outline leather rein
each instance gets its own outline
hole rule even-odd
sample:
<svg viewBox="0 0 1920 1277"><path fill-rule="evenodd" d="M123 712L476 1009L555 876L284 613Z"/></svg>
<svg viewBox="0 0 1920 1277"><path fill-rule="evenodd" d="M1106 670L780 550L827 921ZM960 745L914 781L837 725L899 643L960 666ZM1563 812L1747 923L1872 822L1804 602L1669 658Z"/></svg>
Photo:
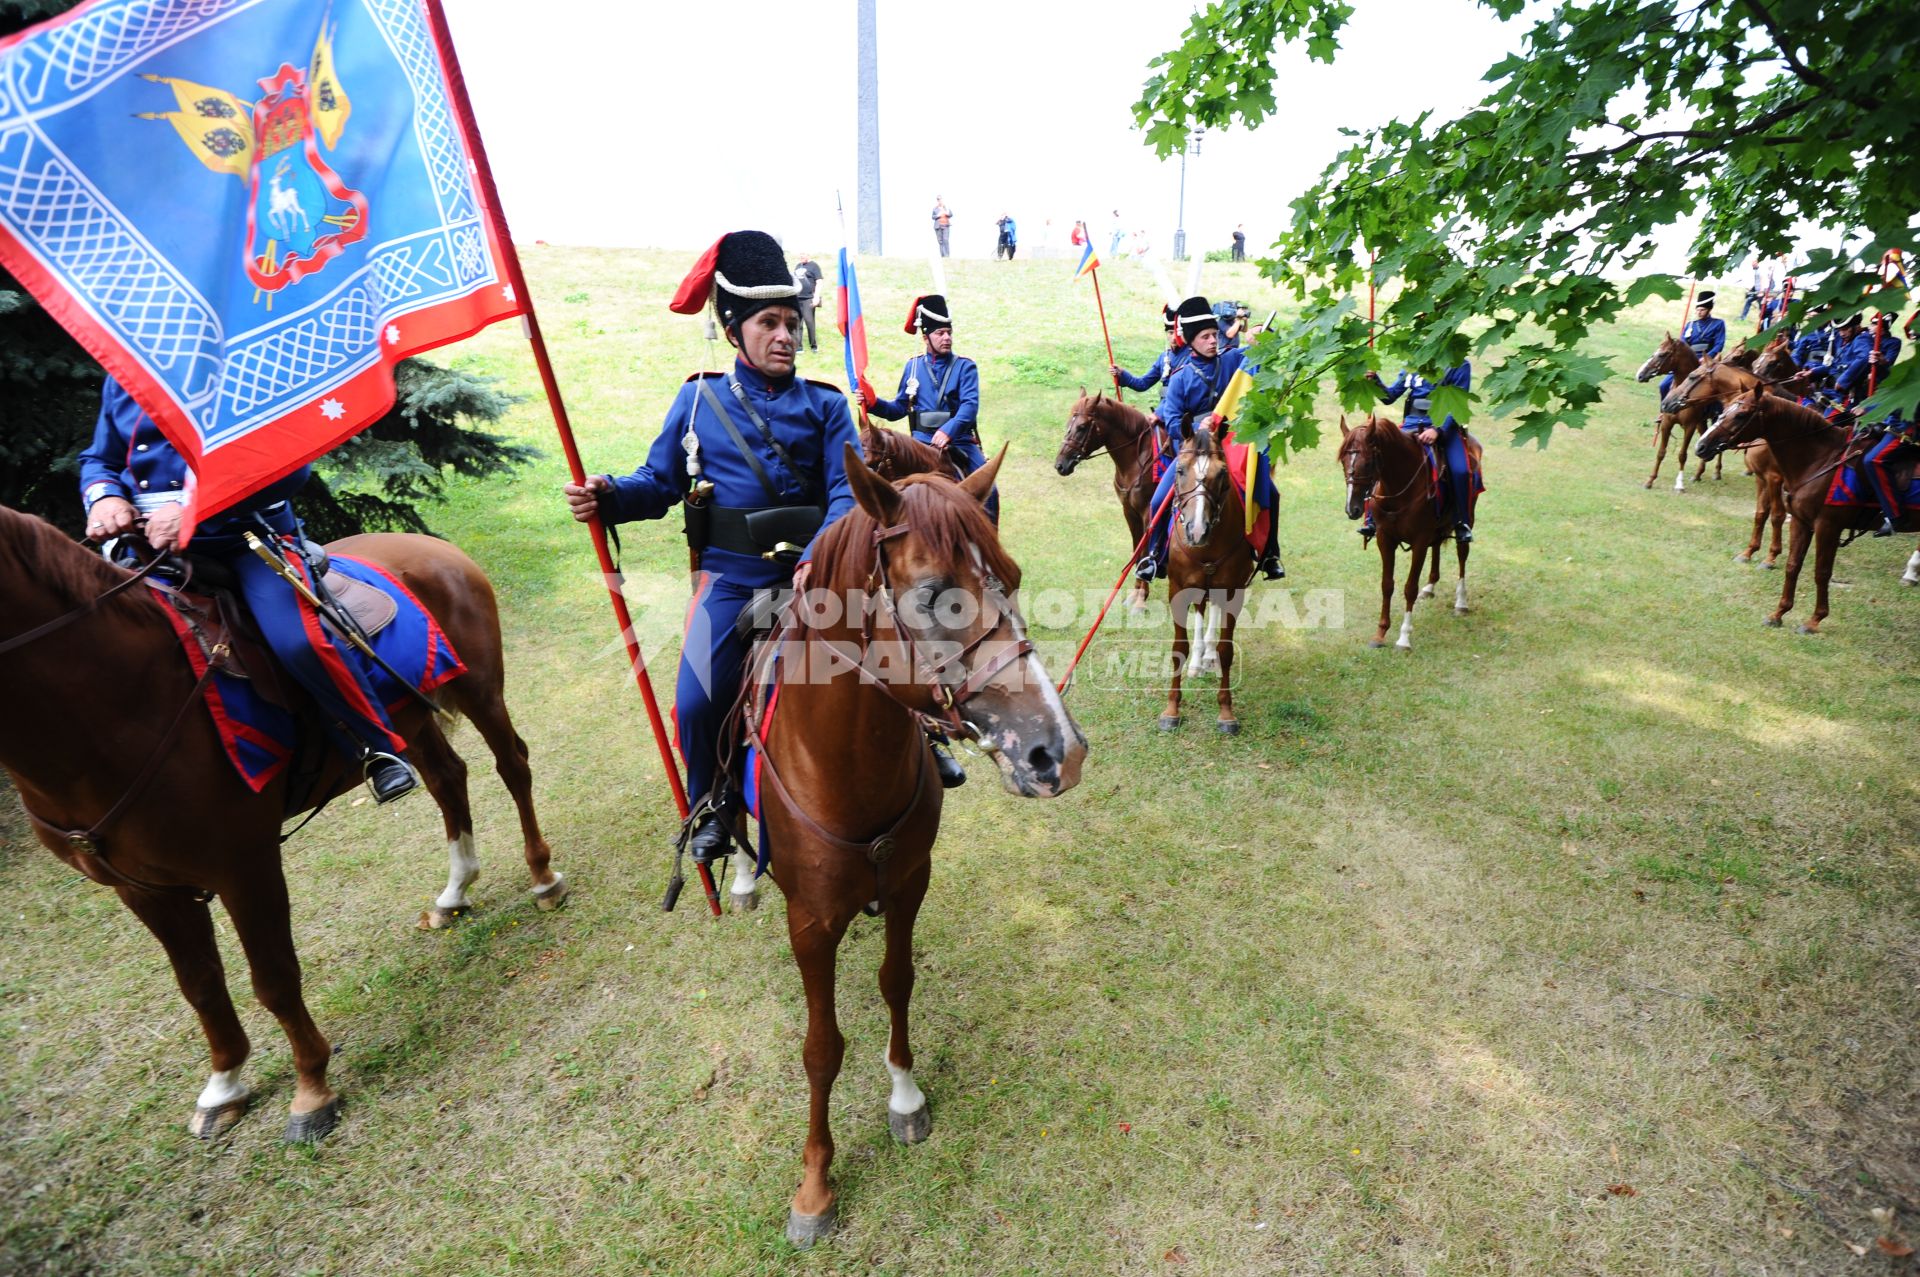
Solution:
<svg viewBox="0 0 1920 1277"><path fill-rule="evenodd" d="M221 660L212 658L129 787L101 818L85 829L63 828L41 818L22 801L22 809L35 829L60 841L75 857L82 857L99 872L86 875L105 885L116 885L151 894L182 895L202 903L213 899L213 892L198 888L146 883L119 870L109 861L102 841L105 831L116 822L153 781L194 706L202 699ZM0 643L0 656L5 656L93 614L111 597L146 579L168 556L156 555L143 566L86 603L45 624Z"/></svg>

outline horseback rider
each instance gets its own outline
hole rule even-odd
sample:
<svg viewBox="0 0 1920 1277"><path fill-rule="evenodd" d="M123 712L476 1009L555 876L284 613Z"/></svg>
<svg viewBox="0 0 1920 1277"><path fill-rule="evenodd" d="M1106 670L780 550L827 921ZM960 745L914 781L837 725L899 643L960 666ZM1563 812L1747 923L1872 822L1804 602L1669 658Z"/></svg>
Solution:
<svg viewBox="0 0 1920 1277"><path fill-rule="evenodd" d="M1433 425L1433 393L1437 386L1423 375L1403 369L1390 387L1381 382L1379 373L1370 372L1366 375L1383 403L1391 403L1404 394L1407 398L1406 414L1400 420L1400 429L1418 439L1446 462L1449 513L1453 518L1453 538L1463 544L1473 540L1473 472L1467 463L1467 433L1449 412L1440 425ZM1464 359L1447 370L1437 385L1464 391L1473 389L1473 363ZM1373 536L1373 519L1370 514L1359 527L1362 538Z"/></svg>
<svg viewBox="0 0 1920 1277"><path fill-rule="evenodd" d="M1861 459L1859 470L1868 480L1883 513L1883 524L1872 534L1878 538L1894 535L1901 513L1901 505L1893 481L1893 470L1920 456L1920 423L1907 423L1900 410L1895 409L1873 427L1880 437L1869 446Z"/></svg>
<svg viewBox="0 0 1920 1277"><path fill-rule="evenodd" d="M1710 290L1698 294L1695 300L1695 315L1683 328L1681 339L1699 359L1717 356L1724 350L1726 339L1726 327L1724 321L1711 316L1715 294ZM1668 373L1659 384L1659 395L1661 402L1665 400L1674 381L1674 374Z"/></svg>
<svg viewBox="0 0 1920 1277"><path fill-rule="evenodd" d="M1181 303L1176 314L1178 334L1191 353L1172 376L1159 408L1167 428L1167 445L1162 459L1173 458L1191 431L1205 425L1229 382L1245 361L1244 350L1220 351L1220 322L1205 297L1190 297ZM1176 480L1177 468L1167 464L1148 508L1153 519L1148 550L1135 566L1136 577L1149 581L1165 573L1170 525L1169 497ZM1248 498L1269 511L1271 531L1257 564L1265 580L1284 579L1277 542L1277 497L1262 460L1261 474Z"/></svg>
<svg viewBox="0 0 1920 1277"><path fill-rule="evenodd" d="M1825 324L1809 327L1792 342L1790 352L1796 366L1801 369L1806 369L1822 363L1830 362L1838 329L1836 320L1830 318Z"/></svg>
<svg viewBox="0 0 1920 1277"><path fill-rule="evenodd" d="M694 373L680 388L643 463L627 476L593 475L562 490L575 520L599 518L608 525L660 518L684 502L688 540L698 566L677 679L674 728L693 804L689 847L697 863L709 864L728 854L730 825L741 810L738 778L718 775L724 723L740 685L751 641L736 622L755 601L788 585L803 587L818 534L854 507L842 451L859 440L842 390L794 375L801 330L796 288L778 242L762 231L735 231L722 236L696 263L669 304L676 313L693 315L709 304L737 355L731 371Z"/></svg>
<svg viewBox="0 0 1920 1277"><path fill-rule="evenodd" d="M1802 395L1800 402L1833 418L1846 407L1858 391L1863 398L1874 359L1872 335L1863 324L1864 314L1856 313L1836 323L1827 339L1823 350L1817 352L1814 361L1787 383L1787 388ZM1883 365L1892 361L1882 350ZM1894 343L1894 354L1898 348L1897 338Z"/></svg>
<svg viewBox="0 0 1920 1277"><path fill-rule="evenodd" d="M1886 372L1898 358L1902 342L1891 330L1891 315L1877 315L1841 347L1833 374L1833 387L1851 403L1868 398L1869 390L1885 379Z"/></svg>
<svg viewBox="0 0 1920 1277"><path fill-rule="evenodd" d="M244 535L250 531L290 546L300 542L300 525L289 501L311 476L311 467L306 466L200 522L191 536L191 554L224 566L232 575L261 635L282 667L308 692L320 711L325 732L344 756L361 763L377 803L390 803L416 788L419 778L405 758L405 746L359 665L320 623L314 610L283 577L248 547ZM87 513L86 536L99 542L129 532L143 518L145 540L157 551L173 551L180 546L190 466L157 425L113 377L107 377L93 440L80 457L80 489ZM311 584L312 575L297 549L281 556Z"/></svg>
<svg viewBox="0 0 1920 1277"><path fill-rule="evenodd" d="M898 395L892 400L875 400L868 411L887 420L908 419L913 437L942 451L957 464L964 478L986 463L977 435L980 396L978 370L973 360L953 354L953 327L945 297L935 294L915 298L903 329L910 334L918 330L923 342L923 353L908 361L902 373ZM998 525L999 497L996 486L986 504L988 515Z"/></svg>
<svg viewBox="0 0 1920 1277"><path fill-rule="evenodd" d="M1166 347L1145 374L1137 376L1116 365L1110 365L1110 372L1117 384L1138 392L1146 392L1157 384L1170 385L1175 372L1191 357L1191 350L1181 336L1174 306L1163 305L1162 314L1166 335ZM1160 400L1148 414L1152 427L1160 439L1165 419L1161 411L1166 392L1163 388ZM1162 467L1161 456L1157 451L1155 460L1156 480Z"/></svg>

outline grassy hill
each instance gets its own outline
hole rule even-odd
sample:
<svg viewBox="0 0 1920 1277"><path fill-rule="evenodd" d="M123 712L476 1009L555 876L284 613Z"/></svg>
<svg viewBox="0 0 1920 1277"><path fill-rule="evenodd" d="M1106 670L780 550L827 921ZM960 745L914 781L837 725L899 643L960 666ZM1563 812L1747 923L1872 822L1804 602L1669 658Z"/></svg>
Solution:
<svg viewBox="0 0 1920 1277"><path fill-rule="evenodd" d="M1468 616L1421 609L1412 654L1368 649L1379 570L1346 519L1330 447L1280 474L1292 608L1328 623L1242 631L1236 740L1215 737L1201 684L1183 734L1158 733L1159 690L1102 670L1109 654L1163 650L1165 623L1105 633L1069 703L1093 742L1086 782L1047 805L1007 797L983 767L951 797L919 938L914 1040L935 1134L910 1150L887 1135L878 923L858 922L843 950L840 1007L850 1049L834 1102L843 1236L804 1256L780 1240L804 1131L803 1008L779 905L715 923L692 901L658 914L674 818L585 536L558 501L564 471L524 345L506 324L452 353L530 396L508 424L548 456L513 481L462 484L432 521L493 575L505 615L510 702L531 749L545 827L576 898L557 916L527 902L512 810L470 728L453 739L474 766L483 909L448 934L412 930L444 876L439 816L428 800L333 810L286 847L310 1004L341 1050L332 1075L349 1106L340 1131L315 1151L277 1143L292 1076L284 1039L250 997L229 927L218 928L255 1053L256 1112L209 1147L182 1130L207 1066L200 1036L157 947L127 912L38 849L10 805L0 821L0 1100L0 1270L63 1273L838 1273L1817 1274L1847 1270L1887 1204L1920 1209L1920 944L1915 943L1920 809L1911 748L1920 596L1895 582L1913 540L1862 541L1841 555L1834 614L1818 639L1761 628L1780 576L1740 566L1753 489L1738 467L1684 495L1640 488L1650 461L1650 392L1630 375L1679 308L1650 304L1595 342L1623 373L1591 427L1534 452L1500 447L1499 422L1475 423L1490 448ZM1101 460L1062 480L1051 468L1073 394L1105 367L1089 291L1061 262L949 265L960 350L982 363L984 437L1009 443L1004 528L1034 598L1103 594L1129 548ZM680 380L709 356L696 324L665 311L685 255L536 247L526 262L590 468L622 471L642 457ZM669 688L687 578L674 522L626 531L626 562L657 685ZM877 381L886 391L915 344L899 327L925 264L863 263ZM1158 347L1157 301L1143 275L1115 268L1103 278L1122 363L1142 368ZM1085 625L1067 605L1032 616L1054 667ZM1249 268L1209 265L1207 292L1274 305ZM802 369L837 381L835 342Z"/></svg>

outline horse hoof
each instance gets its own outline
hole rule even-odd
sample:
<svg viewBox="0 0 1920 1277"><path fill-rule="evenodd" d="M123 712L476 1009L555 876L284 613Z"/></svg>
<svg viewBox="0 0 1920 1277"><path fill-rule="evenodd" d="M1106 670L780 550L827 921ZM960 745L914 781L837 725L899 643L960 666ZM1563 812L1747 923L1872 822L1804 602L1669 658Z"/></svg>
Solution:
<svg viewBox="0 0 1920 1277"><path fill-rule="evenodd" d="M904 1144L917 1144L927 1139L931 1131L930 1107L924 1103L912 1113L903 1115L889 1108L888 1113L889 1127L895 1139Z"/></svg>
<svg viewBox="0 0 1920 1277"><path fill-rule="evenodd" d="M1654 480L1650 478L1643 486L1645 488L1650 490L1654 485Z"/></svg>
<svg viewBox="0 0 1920 1277"><path fill-rule="evenodd" d="M1456 606L1453 610L1456 615L1464 616L1469 614L1470 609L1465 606Z"/></svg>
<svg viewBox="0 0 1920 1277"><path fill-rule="evenodd" d="M550 912L560 909L570 897L572 891L562 876L556 872L552 883L533 889L534 902L539 911Z"/></svg>
<svg viewBox="0 0 1920 1277"><path fill-rule="evenodd" d="M1369 647L1373 649L1379 649L1387 646L1385 638L1376 638L1369 643Z"/></svg>
<svg viewBox="0 0 1920 1277"><path fill-rule="evenodd" d="M1795 628L1797 633L1803 635L1817 636L1819 632L1816 628L1806 624L1802 624Z"/></svg>
<svg viewBox="0 0 1920 1277"><path fill-rule="evenodd" d="M246 1113L251 1101L251 1094L247 1093L220 1105L209 1107L197 1107L188 1125L189 1134L200 1140L214 1140L229 1131Z"/></svg>
<svg viewBox="0 0 1920 1277"><path fill-rule="evenodd" d="M1234 720L1219 720L1215 727L1220 735L1233 736L1240 734L1240 724Z"/></svg>
<svg viewBox="0 0 1920 1277"><path fill-rule="evenodd" d="M1402 638L1394 645L1397 650L1411 652L1413 646L1409 638Z"/></svg>
<svg viewBox="0 0 1920 1277"><path fill-rule="evenodd" d="M472 906L461 906L453 908L442 908L436 904L428 909L422 911L416 923L417 929L428 931L438 931L450 928L459 920L472 912Z"/></svg>
<svg viewBox="0 0 1920 1277"><path fill-rule="evenodd" d="M1765 626L1771 628L1781 628L1783 623L1779 617L1769 617L1764 622Z"/></svg>
<svg viewBox="0 0 1920 1277"><path fill-rule="evenodd" d="M1777 570L1777 564L1773 561L1769 560L1760 563L1756 566L1761 570Z"/></svg>
<svg viewBox="0 0 1920 1277"><path fill-rule="evenodd" d="M759 895L757 890L748 892L728 892L732 911L736 913L749 912L757 910L759 903Z"/></svg>
<svg viewBox="0 0 1920 1277"><path fill-rule="evenodd" d="M1182 716L1172 715L1163 715L1158 720L1158 729L1163 732L1171 732L1179 729L1183 721Z"/></svg>
<svg viewBox="0 0 1920 1277"><path fill-rule="evenodd" d="M1752 563L1752 556L1747 554L1737 554L1734 558L1735 563Z"/></svg>
<svg viewBox="0 0 1920 1277"><path fill-rule="evenodd" d="M796 1247L807 1248L831 1235L837 1227L837 1207L829 1206L828 1210L818 1215L804 1215L791 1210L785 1232L787 1240Z"/></svg>
<svg viewBox="0 0 1920 1277"><path fill-rule="evenodd" d="M1417 599L1428 599L1434 597L1434 589L1430 586L1426 586L1421 588L1417 595Z"/></svg>
<svg viewBox="0 0 1920 1277"><path fill-rule="evenodd" d="M340 1100L336 1097L318 1109L308 1113L291 1115L282 1138L286 1144L317 1143L326 1137L337 1125L340 1111Z"/></svg>

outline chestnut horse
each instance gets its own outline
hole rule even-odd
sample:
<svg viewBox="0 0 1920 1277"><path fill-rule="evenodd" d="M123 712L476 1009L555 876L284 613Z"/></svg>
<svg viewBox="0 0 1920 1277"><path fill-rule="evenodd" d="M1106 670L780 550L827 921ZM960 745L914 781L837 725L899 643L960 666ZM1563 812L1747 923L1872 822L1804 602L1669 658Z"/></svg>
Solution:
<svg viewBox="0 0 1920 1277"><path fill-rule="evenodd" d="M1203 426L1184 442L1175 460L1176 474L1169 512L1168 588L1174 632L1169 695L1158 725L1162 731L1175 731L1181 724L1182 676L1217 671L1219 678L1217 732L1231 736L1240 730L1232 705L1233 634L1256 563L1246 531L1246 504L1234 483L1223 438ZM1200 644L1189 647L1188 623L1190 611L1199 611Z"/></svg>
<svg viewBox="0 0 1920 1277"><path fill-rule="evenodd" d="M1771 340L1753 364L1750 370L1761 379L1771 383L1779 383L1794 375L1799 369L1791 354L1791 341L1783 334Z"/></svg>
<svg viewBox="0 0 1920 1277"><path fill-rule="evenodd" d="M1405 611L1396 648L1411 651L1411 614L1418 598L1432 597L1437 583L1444 530L1435 503L1433 472L1426 452L1415 436L1390 420L1370 415L1358 428L1349 428L1343 414L1340 423L1343 438L1336 457L1347 479L1346 513L1350 520L1361 518L1370 505L1376 527L1375 537L1382 562L1382 611L1371 647L1384 647L1391 617L1397 548L1404 544L1410 549L1410 569L1404 585ZM1458 573L1454 611L1461 616L1469 612L1465 576L1471 543L1456 541ZM1469 433L1464 442L1473 468L1479 468L1483 447ZM1419 587L1420 570L1430 557L1431 567L1427 585Z"/></svg>
<svg viewBox="0 0 1920 1277"><path fill-rule="evenodd" d="M1810 543L1815 546L1816 607L1811 617L1798 631L1814 635L1829 612L1828 586L1842 531L1878 528L1883 517L1878 505L1835 506L1825 500L1835 473L1847 455L1851 436L1849 429L1827 421L1820 413L1758 386L1732 400L1696 446L1699 456L1707 457L1756 439L1767 441L1782 471L1787 503L1793 518L1793 535L1786 566L1782 599L1765 624L1778 627L1793 605L1798 578Z"/></svg>
<svg viewBox="0 0 1920 1277"><path fill-rule="evenodd" d="M961 472L952 458L930 444L914 439L910 433L875 426L865 421L859 431L863 454L868 465L884 479L896 481L912 474L931 473L958 480Z"/></svg>
<svg viewBox="0 0 1920 1277"><path fill-rule="evenodd" d="M1113 486L1129 530L1130 546L1140 545L1157 481L1152 464L1157 448L1150 417L1103 393L1089 397L1084 390L1070 412L1067 429L1054 463L1057 474L1069 477L1079 463L1105 450L1114 463ZM1131 611L1144 610L1150 583L1137 578L1128 600Z"/></svg>
<svg viewBox="0 0 1920 1277"><path fill-rule="evenodd" d="M830 1096L845 1050L835 1008L836 950L852 919L864 909L885 917L885 952L878 979L892 1022L885 1062L891 1081L889 1128L904 1143L926 1139L932 1120L914 1075L907 1019L913 983L912 930L928 886L943 797L919 715L934 716L950 734L974 738L997 761L1007 790L1028 797L1056 797L1079 782L1087 744L1034 654L1012 594L1021 576L983 510L1005 451L959 484L933 475L913 475L895 487L866 466L848 446L845 463L856 506L817 540L804 605L791 609L777 637L756 654L755 671L772 670L770 691L751 700L747 717L758 752L756 775L773 876L786 896L790 945L804 985L808 1022L803 1056L811 1094L803 1177L791 1204L786 1236L798 1245L810 1244L835 1226Z"/></svg>
<svg viewBox="0 0 1920 1277"><path fill-rule="evenodd" d="M72 868L113 889L165 948L186 1001L198 1014L211 1054L211 1074L188 1128L203 1139L222 1133L243 1115L251 1094L239 1073L251 1049L229 996L207 900L220 898L246 955L256 997L279 1021L290 1043L297 1079L286 1139L319 1140L337 1121L339 1101L325 1079L332 1051L303 1001L279 843L287 796L286 771L256 794L231 767L161 603L144 586L40 520L0 506L0 702L0 763L12 779L41 841ZM526 747L513 729L503 695L502 643L493 591L478 567L455 547L428 535L368 535L336 542L332 549L374 562L403 582L433 615L468 668L434 694L442 706L468 716L484 738L518 809L535 900L550 909L568 894L535 820ZM444 818L452 872L429 923L467 906L467 889L478 876L464 765L425 706L410 701L393 718ZM343 760L329 753L308 806L357 785Z"/></svg>
<svg viewBox="0 0 1920 1277"><path fill-rule="evenodd" d="M1637 371L1635 381L1644 383L1658 376L1671 374L1677 383L1696 369L1701 361L1692 349L1668 332L1652 356ZM1678 417L1663 410L1656 421L1657 448L1655 466L1643 487L1651 489L1654 485L1668 448L1672 431L1676 423L1682 427L1679 468L1675 481L1675 491L1685 492L1685 457L1695 434L1705 422L1704 416L1694 415ZM1697 483L1704 477L1706 462L1702 461L1694 478ZM1716 479L1724 477L1716 464Z"/></svg>
<svg viewBox="0 0 1920 1277"><path fill-rule="evenodd" d="M1771 521L1771 542L1767 556L1758 566L1766 570L1774 568L1782 547L1782 528L1787 509L1783 486L1784 478L1766 442L1758 441L1742 446L1748 471L1756 481L1755 511L1749 545L1734 561L1751 564L1762 543L1763 528ZM1728 400L1748 390L1767 384L1763 377L1710 357L1674 386L1662 406L1664 411L1678 413L1699 407L1710 421Z"/></svg>

